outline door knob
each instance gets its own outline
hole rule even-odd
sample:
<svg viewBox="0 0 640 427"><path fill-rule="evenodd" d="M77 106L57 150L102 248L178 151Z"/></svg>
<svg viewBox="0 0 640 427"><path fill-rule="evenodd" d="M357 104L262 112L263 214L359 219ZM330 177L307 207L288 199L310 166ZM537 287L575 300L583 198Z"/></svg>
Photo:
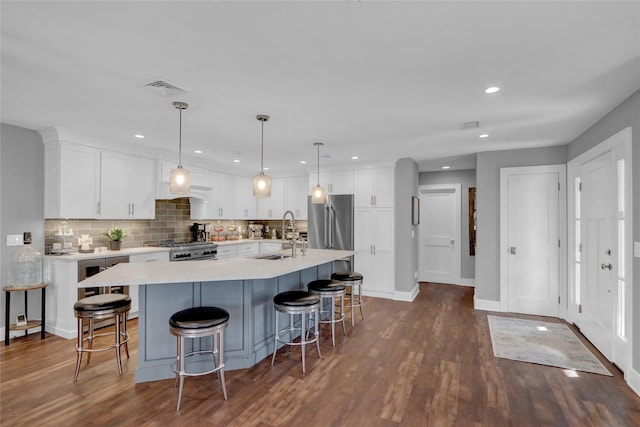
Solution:
<svg viewBox="0 0 640 427"><path fill-rule="evenodd" d="M607 264L603 263L601 265L601 269L603 270L607 269L608 270L612 270L612 264L610 263Z"/></svg>

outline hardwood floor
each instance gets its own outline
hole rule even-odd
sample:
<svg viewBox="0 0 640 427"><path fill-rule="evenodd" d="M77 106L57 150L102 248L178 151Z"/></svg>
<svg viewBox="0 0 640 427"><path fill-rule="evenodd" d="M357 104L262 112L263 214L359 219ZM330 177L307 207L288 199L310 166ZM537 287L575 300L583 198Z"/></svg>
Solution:
<svg viewBox="0 0 640 427"><path fill-rule="evenodd" d="M422 283L420 295L411 303L365 297L364 322L358 319L353 329L347 321L347 336L337 333L336 348L332 348L328 329L322 329L322 361L313 350L308 353L306 376L301 373L299 349L279 351L274 367L267 358L251 369L227 372L228 401L223 400L217 377L187 378L180 412L175 411L177 395L173 380L133 384L137 355L137 322L129 321L132 334L131 359L123 361L123 376L118 375L113 352L94 354L90 366L83 364L77 384L73 382L75 358L74 340L67 340L51 335L41 342L38 334L12 340L11 345L1 349L0 426L74 426L78 425L153 426L209 425L222 426L627 426L640 426L640 398L625 383L621 375L598 354L599 359L614 373L613 377L579 372L577 378L566 377L562 369L494 358L485 311L473 311L473 288Z"/></svg>

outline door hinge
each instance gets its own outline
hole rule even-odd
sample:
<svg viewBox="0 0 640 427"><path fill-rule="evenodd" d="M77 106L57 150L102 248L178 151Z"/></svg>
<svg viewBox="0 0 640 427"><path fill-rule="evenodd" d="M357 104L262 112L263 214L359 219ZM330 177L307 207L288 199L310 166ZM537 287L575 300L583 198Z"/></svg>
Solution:
<svg viewBox="0 0 640 427"><path fill-rule="evenodd" d="M582 311L582 306L580 303L578 306L578 313L580 313L581 315Z"/></svg>
<svg viewBox="0 0 640 427"><path fill-rule="evenodd" d="M558 181L558 191L560 191L560 184Z"/></svg>
<svg viewBox="0 0 640 427"><path fill-rule="evenodd" d="M578 191L582 191L583 187L582 186L582 182L580 182L578 186L578 188L579 186Z"/></svg>
<svg viewBox="0 0 640 427"><path fill-rule="evenodd" d="M562 303L561 302L561 298L562 297L558 296L558 304Z"/></svg>
<svg viewBox="0 0 640 427"><path fill-rule="evenodd" d="M582 252L582 243L579 243L578 246L578 252L582 253L580 252Z"/></svg>
<svg viewBox="0 0 640 427"><path fill-rule="evenodd" d="M558 239L558 247L561 247L561 241L562 240Z"/></svg>

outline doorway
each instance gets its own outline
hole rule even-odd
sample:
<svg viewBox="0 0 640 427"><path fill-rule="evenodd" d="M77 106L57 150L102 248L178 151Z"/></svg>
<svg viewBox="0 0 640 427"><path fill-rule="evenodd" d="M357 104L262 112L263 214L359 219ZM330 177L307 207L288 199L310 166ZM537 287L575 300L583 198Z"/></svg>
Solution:
<svg viewBox="0 0 640 427"><path fill-rule="evenodd" d="M626 128L569 163L570 191L573 197L569 207L569 217L572 222L569 233L570 242L569 255L572 260L569 277L569 320L575 323L604 356L626 373L631 359L631 330L632 308L631 299L632 267L631 178L631 128Z"/></svg>
<svg viewBox="0 0 640 427"><path fill-rule="evenodd" d="M419 280L437 283L454 284L460 284L461 244L461 184L444 184L440 185L419 185L420 199L420 241Z"/></svg>
<svg viewBox="0 0 640 427"><path fill-rule="evenodd" d="M501 217L500 250L501 307L502 311L558 317L561 291L560 285L563 281L565 259L560 248L564 248L565 200L566 167L562 165L551 165L500 169L500 213Z"/></svg>

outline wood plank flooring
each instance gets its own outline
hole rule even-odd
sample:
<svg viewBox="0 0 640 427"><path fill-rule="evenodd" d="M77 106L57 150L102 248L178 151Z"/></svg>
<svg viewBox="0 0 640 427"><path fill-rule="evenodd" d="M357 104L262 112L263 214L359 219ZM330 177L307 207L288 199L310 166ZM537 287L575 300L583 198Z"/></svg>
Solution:
<svg viewBox="0 0 640 427"><path fill-rule="evenodd" d="M137 321L129 321L132 334L131 358L123 362L124 375L118 375L113 352L94 354L90 365L83 365L77 383L73 382L75 358L74 340L67 340L51 335L41 342L38 334L12 340L11 345L0 349L0 426L69 426L92 425L127 426L171 426L194 425L229 426L627 426L640 426L640 398L625 383L621 374L598 354L599 359L614 373L613 378L581 372L577 378L566 377L561 369L495 358L492 351L486 311L473 311L473 288L422 283L420 295L411 303L365 297L365 322L358 319L354 328L347 323L348 337L338 333L335 349L331 345L328 327L322 330L322 361L313 350L308 352L306 376L301 373L299 349L279 351L274 367L267 358L251 369L227 372L228 401L223 400L217 377L187 378L180 412L175 411L177 395L173 380L135 384Z"/></svg>

